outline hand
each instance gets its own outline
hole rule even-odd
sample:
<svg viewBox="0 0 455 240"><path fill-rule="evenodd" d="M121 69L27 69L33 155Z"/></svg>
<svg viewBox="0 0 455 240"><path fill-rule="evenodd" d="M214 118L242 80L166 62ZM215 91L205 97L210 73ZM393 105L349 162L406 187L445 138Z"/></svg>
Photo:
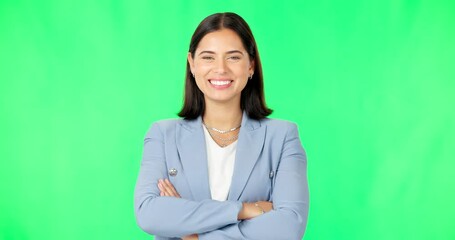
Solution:
<svg viewBox="0 0 455 240"><path fill-rule="evenodd" d="M272 210L273 206L273 202L263 201L257 201L259 202L252 203L243 203L243 207L239 213L238 215L238 219L241 220L246 220L259 216L263 214L262 210L266 213ZM258 206L254 205L256 203Z"/></svg>
<svg viewBox="0 0 455 240"><path fill-rule="evenodd" d="M167 179L159 179L158 182L158 187L160 190L160 196L164 196L181 198L181 197L171 182ZM182 238L182 240L197 240L199 239L197 234L191 234L193 235L189 235Z"/></svg>
<svg viewBox="0 0 455 240"><path fill-rule="evenodd" d="M259 201L255 203L265 212L263 213L266 213L272 210L273 208L273 203L268 201ZM257 206L254 207L258 208Z"/></svg>
<svg viewBox="0 0 455 240"><path fill-rule="evenodd" d="M159 179L158 182L158 187L160 191L160 196L165 196L172 197L181 198L181 197L172 184L168 179L162 180L164 179Z"/></svg>
<svg viewBox="0 0 455 240"><path fill-rule="evenodd" d="M199 239L197 234L193 234L193 235L186 236L181 239L183 240L198 240Z"/></svg>

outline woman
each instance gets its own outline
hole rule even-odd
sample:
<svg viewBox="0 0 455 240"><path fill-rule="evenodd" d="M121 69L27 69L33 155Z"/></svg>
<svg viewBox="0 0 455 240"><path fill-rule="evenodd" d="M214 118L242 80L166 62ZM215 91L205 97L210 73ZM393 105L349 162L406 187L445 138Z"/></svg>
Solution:
<svg viewBox="0 0 455 240"><path fill-rule="evenodd" d="M264 99L262 69L256 44L250 28L241 17L233 13L218 13L207 17L200 23L192 37L188 55L184 105L179 115L184 119L166 120L154 123L145 138L143 158L135 192L135 211L138 224L143 230L159 239L301 239L305 230L308 212L308 191L306 169L306 156L300 142L296 125L289 122L266 118L272 111L266 107Z"/></svg>

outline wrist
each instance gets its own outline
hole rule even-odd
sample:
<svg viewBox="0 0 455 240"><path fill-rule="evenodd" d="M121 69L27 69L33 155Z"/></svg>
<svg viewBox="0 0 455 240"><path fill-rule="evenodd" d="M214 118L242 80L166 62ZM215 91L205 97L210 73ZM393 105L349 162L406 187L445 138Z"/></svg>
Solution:
<svg viewBox="0 0 455 240"><path fill-rule="evenodd" d="M238 215L238 220L242 220L246 219L247 213L246 215L247 203L242 203L242 207L239 212Z"/></svg>
<svg viewBox="0 0 455 240"><path fill-rule="evenodd" d="M255 202L254 205L254 206L260 210L261 214L261 215L265 213L264 208L261 207L258 203L259 202Z"/></svg>
<svg viewBox="0 0 455 240"><path fill-rule="evenodd" d="M264 209L257 203L242 203L242 208L238 215L238 220L247 220L256 217L265 213Z"/></svg>

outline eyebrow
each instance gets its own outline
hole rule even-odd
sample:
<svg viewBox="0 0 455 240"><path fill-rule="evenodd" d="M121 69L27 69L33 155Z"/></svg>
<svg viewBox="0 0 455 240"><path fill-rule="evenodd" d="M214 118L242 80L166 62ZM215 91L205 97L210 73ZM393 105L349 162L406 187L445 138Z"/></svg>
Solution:
<svg viewBox="0 0 455 240"><path fill-rule="evenodd" d="M227 54L238 53L244 55L243 52L242 52L238 50L233 50L226 52ZM203 51L198 54L198 55L205 54L203 53L211 54L215 54L215 52L211 51Z"/></svg>

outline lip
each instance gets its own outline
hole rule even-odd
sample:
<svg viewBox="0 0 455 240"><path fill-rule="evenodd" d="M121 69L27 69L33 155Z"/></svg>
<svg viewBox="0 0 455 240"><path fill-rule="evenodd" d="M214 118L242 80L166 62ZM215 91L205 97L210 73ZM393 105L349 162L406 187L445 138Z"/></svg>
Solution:
<svg viewBox="0 0 455 240"><path fill-rule="evenodd" d="M216 89L224 89L228 88L232 85L233 81L234 80L222 78L218 78L216 79L210 79L208 80L211 86ZM212 81L215 82L217 82L217 84L212 83Z"/></svg>

